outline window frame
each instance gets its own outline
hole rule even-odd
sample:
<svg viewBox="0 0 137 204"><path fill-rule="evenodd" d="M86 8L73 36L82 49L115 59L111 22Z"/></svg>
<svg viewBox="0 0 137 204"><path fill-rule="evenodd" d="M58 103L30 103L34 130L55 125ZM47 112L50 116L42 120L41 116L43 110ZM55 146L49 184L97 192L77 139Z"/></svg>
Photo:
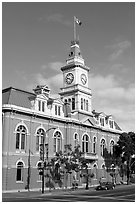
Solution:
<svg viewBox="0 0 137 204"><path fill-rule="evenodd" d="M53 150L55 154L56 152L62 151L62 135L61 132L57 130L57 131L55 131L53 136ZM58 133L59 135L56 135ZM56 135L56 136L55 135Z"/></svg>
<svg viewBox="0 0 137 204"><path fill-rule="evenodd" d="M40 144L43 144L43 137L45 137L45 130L43 128L39 127L37 130L36 135L36 144L35 142L36 146L36 152L39 153L40 153ZM40 131L40 132L39 133L39 131Z"/></svg>
<svg viewBox="0 0 137 204"><path fill-rule="evenodd" d="M86 134L84 134L82 138L82 152L84 153L88 153L89 151L89 136Z"/></svg>
<svg viewBox="0 0 137 204"><path fill-rule="evenodd" d="M16 165L16 183L23 183L24 169L24 165L23 161L18 161ZM20 177L20 179L17 178ZM18 164L21 163L20 165ZM19 174L19 175L18 176L18 174Z"/></svg>
<svg viewBox="0 0 137 204"><path fill-rule="evenodd" d="M16 139L16 143L15 147L16 151L20 151L24 152L26 147L27 132L27 129L24 124L19 124L16 129L16 137L15 135Z"/></svg>

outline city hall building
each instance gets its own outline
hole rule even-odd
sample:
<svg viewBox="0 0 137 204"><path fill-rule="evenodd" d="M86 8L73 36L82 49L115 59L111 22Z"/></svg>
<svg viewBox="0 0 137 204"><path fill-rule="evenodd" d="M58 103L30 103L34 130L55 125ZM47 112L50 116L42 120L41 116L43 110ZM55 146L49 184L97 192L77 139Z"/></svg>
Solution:
<svg viewBox="0 0 137 204"><path fill-rule="evenodd" d="M11 87L7 88L2 91L2 127L3 131L2 144L2 179L2 185L3 191L17 191L26 189L28 178L28 169L30 166L30 187L29 185L30 190L41 189L42 180L39 174L38 167L40 160L40 144L42 144L42 139L45 134L45 142L48 146L49 152L49 158L53 158L58 151L64 151L64 145L71 144L73 149L78 143L85 158L89 160L88 171L94 173L94 177L89 179L89 186L94 186L98 184L100 180L104 181L112 179L106 171L103 157L103 153L105 146L111 153L113 150L113 145L117 142L122 130L111 115L107 115L103 112L97 112L92 106L92 95L91 90L88 85L88 76L90 68L86 66L80 50L79 41L75 40L71 42L70 51L65 65L61 69L63 76L63 85L60 90L59 97L54 99L50 94L49 86L40 84L31 92ZM80 177L80 172L76 172L76 176L79 187L84 187L85 183L85 179ZM67 187L72 186L73 177L73 173L69 175Z"/></svg>

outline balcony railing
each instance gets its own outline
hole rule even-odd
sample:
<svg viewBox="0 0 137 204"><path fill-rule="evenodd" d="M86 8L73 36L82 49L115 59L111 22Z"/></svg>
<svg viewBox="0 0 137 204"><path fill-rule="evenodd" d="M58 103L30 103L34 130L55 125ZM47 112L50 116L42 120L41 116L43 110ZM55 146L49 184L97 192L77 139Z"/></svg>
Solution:
<svg viewBox="0 0 137 204"><path fill-rule="evenodd" d="M86 152L82 153L82 155L85 159L94 160L98 160L98 155L95 153Z"/></svg>

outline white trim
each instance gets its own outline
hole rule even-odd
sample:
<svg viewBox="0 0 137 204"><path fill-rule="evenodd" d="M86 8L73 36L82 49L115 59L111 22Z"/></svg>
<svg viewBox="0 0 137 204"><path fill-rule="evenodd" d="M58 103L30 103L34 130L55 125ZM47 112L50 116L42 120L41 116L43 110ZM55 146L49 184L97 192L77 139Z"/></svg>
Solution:
<svg viewBox="0 0 137 204"><path fill-rule="evenodd" d="M38 167L38 163L42 163L44 161L39 160L38 162L37 160L36 167Z"/></svg>
<svg viewBox="0 0 137 204"><path fill-rule="evenodd" d="M105 141L106 146L107 144L106 139L103 137L105 136L101 137L100 141L100 145L103 138Z"/></svg>
<svg viewBox="0 0 137 204"><path fill-rule="evenodd" d="M83 133L81 137L81 141L83 141L83 139L82 139L84 135L87 135L89 137L89 141L91 144L91 139L88 133L86 132L84 133Z"/></svg>
<svg viewBox="0 0 137 204"><path fill-rule="evenodd" d="M57 129L55 129L53 133L53 137L51 138L54 138L54 135L57 131L61 133L61 136L63 140L64 138L62 132L58 127Z"/></svg>
<svg viewBox="0 0 137 204"><path fill-rule="evenodd" d="M46 133L46 131L44 127L43 128L43 124L39 123L41 124L36 128L34 136L37 136L37 132L40 128L41 129L44 131L46 137L48 137Z"/></svg>
<svg viewBox="0 0 137 204"><path fill-rule="evenodd" d="M21 159L23 158L21 158L17 160L16 163L16 167L17 169L17 164L20 162L24 163L23 164L23 169L25 166L25 162Z"/></svg>
<svg viewBox="0 0 137 204"><path fill-rule="evenodd" d="M106 167L105 163L102 163L101 168L102 169L106 169ZM104 165L105 168L103 168Z"/></svg>
<svg viewBox="0 0 137 204"><path fill-rule="evenodd" d="M78 138L77 138L79 142L79 136L78 132L74 132L73 136L74 142L75 140L74 136L75 138L75 134L77 134Z"/></svg>
<svg viewBox="0 0 137 204"><path fill-rule="evenodd" d="M27 135L30 135L28 129L27 125L25 124L23 118L21 122L20 122L16 125L14 133L17 133L17 130L20 125L24 126L25 127L27 131Z"/></svg>

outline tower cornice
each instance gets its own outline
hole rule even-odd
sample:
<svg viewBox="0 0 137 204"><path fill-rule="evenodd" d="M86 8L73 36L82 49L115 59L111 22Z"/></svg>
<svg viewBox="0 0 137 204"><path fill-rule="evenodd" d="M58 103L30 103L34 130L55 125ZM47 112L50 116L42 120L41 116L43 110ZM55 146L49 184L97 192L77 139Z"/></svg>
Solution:
<svg viewBox="0 0 137 204"><path fill-rule="evenodd" d="M66 65L62 67L61 66L61 71L63 71L77 67L79 67L86 70L87 71L91 70L90 69L90 68L84 65L84 66L78 63L74 63Z"/></svg>

